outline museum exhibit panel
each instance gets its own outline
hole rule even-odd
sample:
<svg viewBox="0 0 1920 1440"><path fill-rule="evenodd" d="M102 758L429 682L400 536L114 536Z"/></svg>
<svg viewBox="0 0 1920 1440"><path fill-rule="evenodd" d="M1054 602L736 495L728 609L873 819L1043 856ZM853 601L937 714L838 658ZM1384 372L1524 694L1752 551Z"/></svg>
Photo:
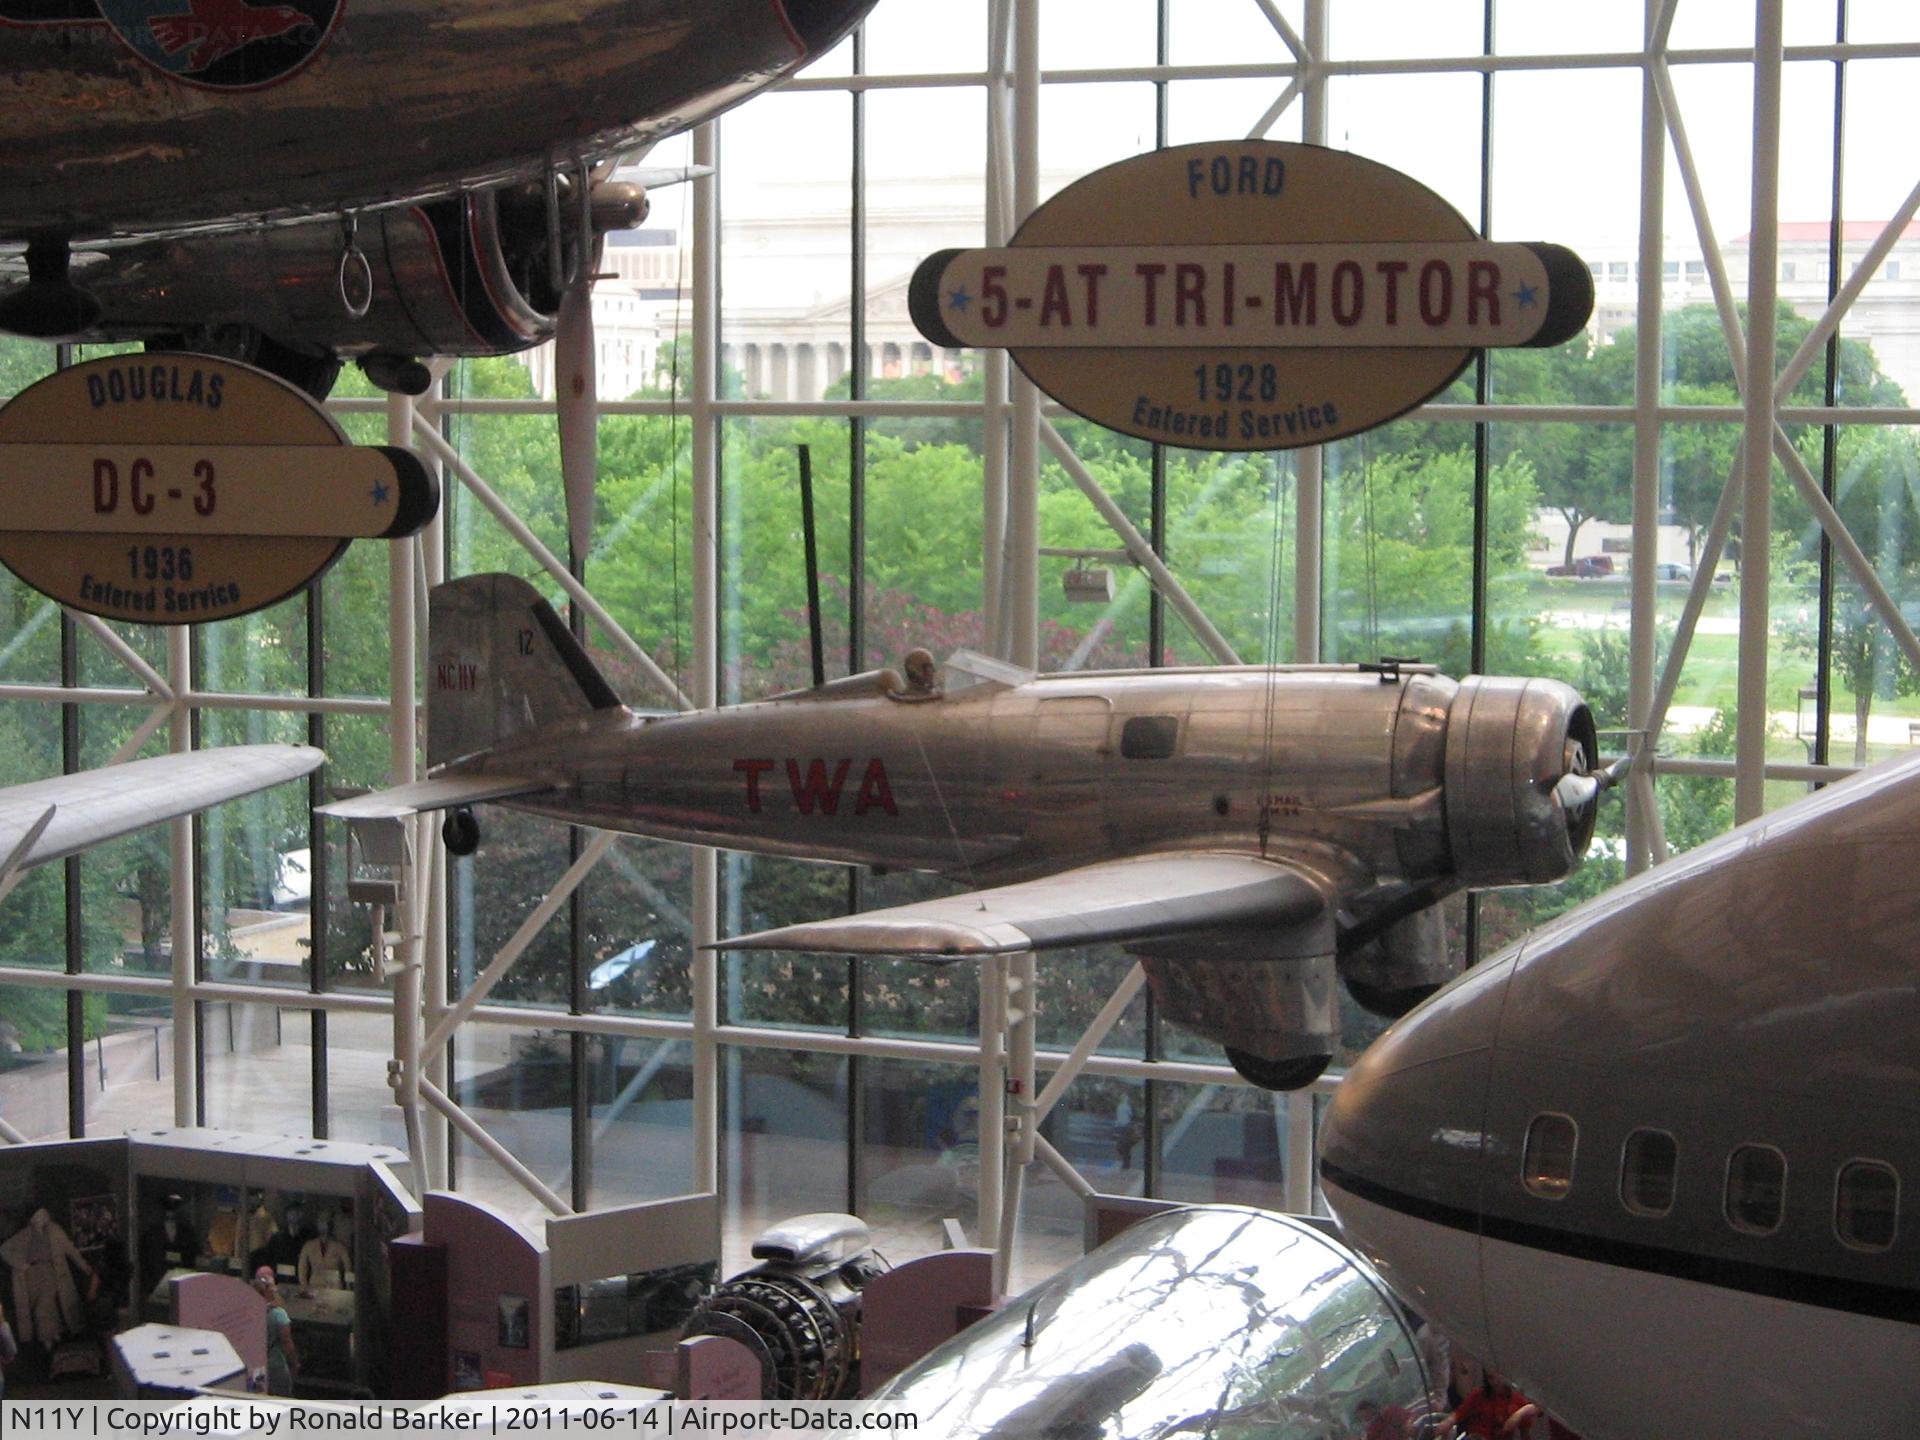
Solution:
<svg viewBox="0 0 1920 1440"><path fill-rule="evenodd" d="M160 397L195 373L178 349L259 365L325 403L327 467L385 447L436 491L437 509L390 539L383 512L273 603L190 626L87 611L29 585L44 517L0 513L0 787L159 755L260 743L325 751L326 763L187 818L37 866L0 857L0 1297L26 1345L7 1386L111 1383L113 1335L175 1312L173 1279L268 1272L285 1300L307 1394L610 1382L753 1387L768 1374L812 1382L851 1351L850 1296L883 1308L939 1271L926 1341L1087 1261L1090 1214L1166 1201L1327 1217L1316 1148L1333 1096L1388 1023L1462 968L1810 793L1909 751L1920 735L1920 24L1897 0L1647 0L1562 15L1559 7L1442 0L910 0L713 7L744 31L731 66L646 69L647 118L603 119L652 144L600 169L540 157L537 115L438 151L431 187L517 145L521 170L457 196L342 217L401 183L327 157L347 178L322 202L210 184L169 199L155 172L96 198L192 227L200 204L300 223L89 250L87 234L0 248L0 403L65 373L131 376ZM796 1263L817 1353L762 1317L675 1351L682 1303L768 1264L754 1242L797 1217L854 1216L889 1269L860 1284ZM103 559L45 567L87 593L186 584L178 543L99 539L136 522L131 462L77 472L70 508ZM348 63L336 41L254 39L275 106ZM1885 1230L1887 1176L1852 1175L1808 1223L1873 1243ZM1090 1359L1084 1398L1143 1413L1173 1361ZM1496 307L1519 338L1408 354L1383 325L1439 329ZM497 623L485 654L437 642L435 604L485 589ZM517 1285L464 1286L446 1231L494 1236ZM1456 268L1393 250L1235 251L1231 270L1207 246L1480 246ZM1591 313L1529 346L1523 311L1590 290ZM196 64L99 22L157 86ZM355 1147L400 1158L335 1175L297 1146ZM1144 198L1100 188L1110 166L1161 165ZM644 1264L613 1253L649 1205L662 1220ZM711 735L643 762L603 741ZM1313 323L1356 338L1290 350L1272 333ZM1304 1381L1299 1422L1353 1425ZM392 1327L403 1289L437 1318L420 1335ZM29 136L8 151L24 198L39 176ZM303 501L261 506L272 529L306 524ZM62 1159L10 1166L10 1150L60 1140ZM526 658L521 684L493 689L496 657Z"/></svg>

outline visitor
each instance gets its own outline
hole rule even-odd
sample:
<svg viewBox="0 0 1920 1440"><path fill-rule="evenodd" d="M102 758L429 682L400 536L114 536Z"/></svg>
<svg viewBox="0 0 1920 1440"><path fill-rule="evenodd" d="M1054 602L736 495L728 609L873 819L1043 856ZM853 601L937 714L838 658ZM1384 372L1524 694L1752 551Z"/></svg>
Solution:
<svg viewBox="0 0 1920 1440"><path fill-rule="evenodd" d="M1408 1409L1396 1404L1382 1405L1371 1399L1364 1399L1355 1407L1354 1424L1358 1432L1358 1440L1412 1440L1414 1417Z"/></svg>
<svg viewBox="0 0 1920 1440"><path fill-rule="evenodd" d="M1489 1367L1485 1371L1480 1385L1470 1392L1449 1417L1440 1433L1443 1438L1456 1435L1478 1440L1502 1440L1525 1435L1530 1424L1539 1411L1501 1375Z"/></svg>
<svg viewBox="0 0 1920 1440"><path fill-rule="evenodd" d="M293 1396L293 1378L300 1366L294 1344L290 1316L285 1308L271 1267L261 1265L254 1274L254 1287L267 1302L266 1323L267 1351L267 1386L269 1395Z"/></svg>

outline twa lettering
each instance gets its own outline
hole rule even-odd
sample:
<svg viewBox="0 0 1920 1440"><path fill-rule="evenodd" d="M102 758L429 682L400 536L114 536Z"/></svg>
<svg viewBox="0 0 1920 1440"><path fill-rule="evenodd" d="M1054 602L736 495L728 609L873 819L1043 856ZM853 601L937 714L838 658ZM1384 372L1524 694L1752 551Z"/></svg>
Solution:
<svg viewBox="0 0 1920 1440"><path fill-rule="evenodd" d="M785 758L784 767L795 808L801 815L837 815L853 761L849 758L838 759L829 772L829 762L822 758L810 758L803 771L800 759ZM883 760L874 756L867 763L853 803L853 814L858 817L876 809L897 817L898 813ZM749 813L763 814L765 798L761 788L761 776L780 767L772 758L746 758L733 760L733 770L745 777L745 796Z"/></svg>

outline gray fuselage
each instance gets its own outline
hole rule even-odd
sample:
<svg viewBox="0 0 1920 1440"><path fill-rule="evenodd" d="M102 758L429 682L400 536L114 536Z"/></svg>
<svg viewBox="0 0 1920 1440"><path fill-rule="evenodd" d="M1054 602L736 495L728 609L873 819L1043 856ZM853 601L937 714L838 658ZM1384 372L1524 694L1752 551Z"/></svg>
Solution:
<svg viewBox="0 0 1920 1440"><path fill-rule="evenodd" d="M1373 876L1421 878L1444 870L1449 852L1438 809L1427 822L1343 810L1436 787L1453 682L1424 673L1393 680L1349 669L1252 669L1051 675L1016 686L981 685L919 701L888 692L884 678L855 677L823 691L682 716L652 717L616 710L507 741L480 762L488 771L556 774L558 789L508 803L539 815L674 840L813 859L935 871L980 883L1016 880L1117 856L1183 848L1254 852L1283 838L1291 860L1345 885Z"/></svg>
<svg viewBox="0 0 1920 1440"><path fill-rule="evenodd" d="M1699 848L1592 901L1459 980L1394 1026L1347 1075L1322 1133L1322 1179L1347 1233L1411 1301L1592 1440L1662 1433L1715 1437L1898 1434L1920 1402L1920 946L1920 758L1882 766Z"/></svg>

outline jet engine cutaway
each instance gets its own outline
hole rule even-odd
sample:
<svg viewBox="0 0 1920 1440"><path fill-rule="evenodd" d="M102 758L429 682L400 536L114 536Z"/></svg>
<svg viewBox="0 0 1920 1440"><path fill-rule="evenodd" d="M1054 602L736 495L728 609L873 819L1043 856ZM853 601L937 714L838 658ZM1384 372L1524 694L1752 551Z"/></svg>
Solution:
<svg viewBox="0 0 1920 1440"><path fill-rule="evenodd" d="M873 1248L867 1224L850 1214L812 1213L793 1217L759 1235L750 1251L761 1264L720 1284L700 1305L684 1326L685 1336L720 1335L744 1345L761 1363L764 1399L834 1400L852 1398L859 1383L861 1296L868 1282L891 1267Z"/></svg>

